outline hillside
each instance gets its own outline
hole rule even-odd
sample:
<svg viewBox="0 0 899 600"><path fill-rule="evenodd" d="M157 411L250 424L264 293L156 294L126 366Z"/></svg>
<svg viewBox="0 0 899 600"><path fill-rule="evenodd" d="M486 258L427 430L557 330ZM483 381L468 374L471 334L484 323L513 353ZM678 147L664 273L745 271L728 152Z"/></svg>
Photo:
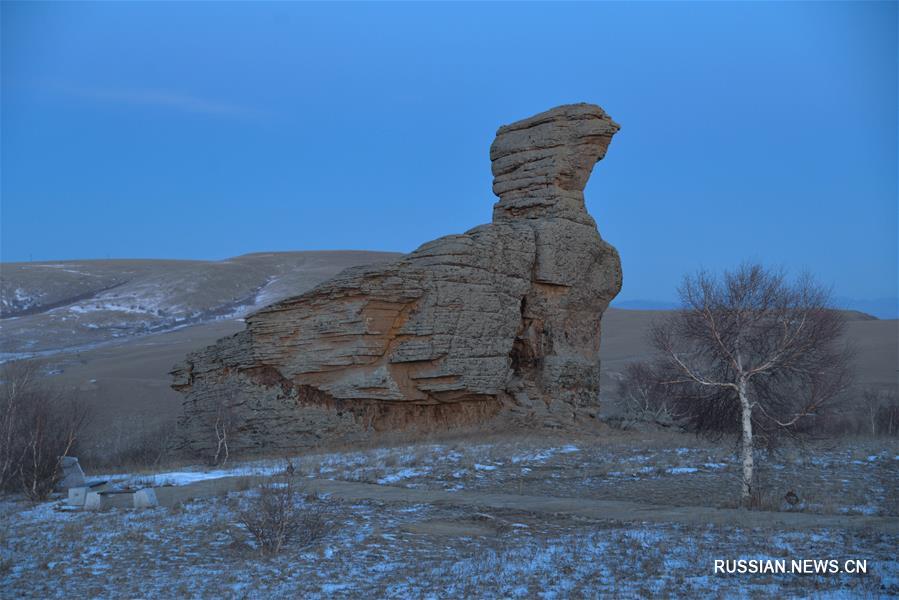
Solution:
<svg viewBox="0 0 899 600"><path fill-rule="evenodd" d="M847 311L847 341L855 350L856 383L861 386L876 386L896 389L899 385L899 319L881 320L861 312ZM645 335L653 320L664 317L667 311L659 310L633 310L611 309L604 316L601 354L603 362L603 392L606 396L613 394L615 375L621 372L627 363L647 357L652 351Z"/></svg>
<svg viewBox="0 0 899 600"><path fill-rule="evenodd" d="M241 316L277 300L301 293L351 265L389 260L394 254L370 252L300 252L253 254L222 261L85 261L3 264L0 273L3 304L2 345L6 360L30 352L44 354L52 382L77 390L96 408L92 429L113 437L130 436L135 430L148 431L173 421L179 413L182 396L171 389L169 370L188 353L244 328ZM645 334L653 319L663 317L666 311L609 309L604 316L601 354L603 411L611 409L617 377L628 362L644 358L651 352ZM862 313L849 312L848 338L857 351L858 384L896 388L899 359L899 320L876 320Z"/></svg>
<svg viewBox="0 0 899 600"><path fill-rule="evenodd" d="M348 267L386 261L398 255L391 253L352 251L324 251L250 254L221 261L125 260L94 260L45 263L7 263L0 265L0 321L3 330L0 359L9 359L31 354L45 354L91 348L99 344L221 319L235 319L285 297L304 292Z"/></svg>

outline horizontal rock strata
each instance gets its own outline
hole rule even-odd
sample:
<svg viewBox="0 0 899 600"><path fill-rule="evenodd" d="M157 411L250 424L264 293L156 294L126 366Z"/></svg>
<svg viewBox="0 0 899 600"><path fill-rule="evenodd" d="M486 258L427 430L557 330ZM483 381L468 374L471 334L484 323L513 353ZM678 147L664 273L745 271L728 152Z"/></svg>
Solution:
<svg viewBox="0 0 899 600"><path fill-rule="evenodd" d="M301 448L327 441L361 439L379 431L414 429L432 431L461 426L565 426L595 413L598 407L600 319L622 282L617 250L602 240L584 205L583 190L595 163L602 158L618 126L597 105L565 105L499 129L490 151L496 196L493 223L438 239L388 264L351 268L308 292L273 305L248 317L246 330L191 355L175 369L173 386L186 394L181 425L187 447L203 452L261 449L268 450Z"/></svg>

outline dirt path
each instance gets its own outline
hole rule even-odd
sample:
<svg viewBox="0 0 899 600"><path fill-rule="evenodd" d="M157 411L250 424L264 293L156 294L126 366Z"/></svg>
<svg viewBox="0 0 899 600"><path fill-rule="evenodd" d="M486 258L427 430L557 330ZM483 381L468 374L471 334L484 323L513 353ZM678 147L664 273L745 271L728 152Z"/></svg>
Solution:
<svg viewBox="0 0 899 600"><path fill-rule="evenodd" d="M712 524L754 528L789 529L808 529L827 528L849 530L869 529L899 535L899 517L889 517L854 515L823 515L810 513L753 511L696 506L670 506L621 501L508 494L477 491L450 491L427 489L418 489L336 480L296 478L297 487L306 493L330 494L342 499L473 507L582 517L587 519L629 522L679 523L697 525ZM220 494L253 486L269 479L261 476L235 476L200 481L181 486L155 488L160 505L171 506L190 499Z"/></svg>
<svg viewBox="0 0 899 600"><path fill-rule="evenodd" d="M413 489L355 482L318 479L300 479L299 484L304 491L331 494L344 500L374 500L378 501L477 507L575 516L598 520L657 522L669 522L699 525L709 524L780 529L801 529L826 528L855 530L869 528L881 532L899 534L899 518L849 515L822 515L806 513L750 511L735 509L723 509L707 507L681 507L579 498L566 498L478 492Z"/></svg>

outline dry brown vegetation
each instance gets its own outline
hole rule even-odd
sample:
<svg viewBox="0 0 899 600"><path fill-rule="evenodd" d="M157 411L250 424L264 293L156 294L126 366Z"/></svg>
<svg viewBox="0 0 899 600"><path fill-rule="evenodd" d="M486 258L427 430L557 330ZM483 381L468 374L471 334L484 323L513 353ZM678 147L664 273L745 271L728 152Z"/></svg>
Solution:
<svg viewBox="0 0 899 600"><path fill-rule="evenodd" d="M205 597L423 597L436 594L448 597L596 597L714 597L731 595L737 585L750 596L891 595L899 593L894 532L815 527L783 530L777 528L648 522L642 510L633 523L568 516L563 512L530 512L521 509L402 500L402 486L419 495L433 488L494 496L498 493L635 501L663 505L736 506L739 467L730 438L719 442L671 431L645 433L605 431L602 436L496 436L295 457L295 511L320 513L327 530L307 544L301 532L282 544L278 554L268 554L240 521L243 514L258 509L261 494L255 487L189 502L175 509L97 512L55 512L50 504L33 505L0 499L0 562L8 594L47 597L64 595L154 597L201 595ZM893 439L866 440L831 448L784 448L761 465L767 492L758 498L760 508L841 515L882 516L898 514L889 496L899 468L899 449ZM719 577L712 576L711 558L731 556L817 557L823 556L868 558L870 575ZM332 493L324 501L302 495L308 477L388 483L393 500L349 500ZM282 483L283 463L279 460L258 463L276 474L271 483ZM798 507L785 506L783 495L791 489L800 496Z"/></svg>
<svg viewBox="0 0 899 600"><path fill-rule="evenodd" d="M0 373L2 384L0 391L0 490L22 492L33 501L45 500L53 490L60 479L59 458L75 452L87 415L87 409L72 394L47 387L40 378L40 366L33 362L19 361L4 364Z"/></svg>
<svg viewBox="0 0 899 600"><path fill-rule="evenodd" d="M301 547L306 546L323 536L327 530L327 525L322 513L315 505L298 505L298 495L289 476L282 476L260 485L257 489L257 494L239 514L238 521L253 537L260 553L267 556L278 555L288 543L295 542Z"/></svg>

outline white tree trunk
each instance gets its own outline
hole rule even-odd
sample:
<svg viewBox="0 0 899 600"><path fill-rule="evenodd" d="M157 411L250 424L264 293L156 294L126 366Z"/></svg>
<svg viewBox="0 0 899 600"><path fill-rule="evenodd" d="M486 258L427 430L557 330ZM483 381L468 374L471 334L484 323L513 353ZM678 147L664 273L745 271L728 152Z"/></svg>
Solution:
<svg viewBox="0 0 899 600"><path fill-rule="evenodd" d="M754 462L753 455L753 438L751 417L752 415L752 408L749 400L746 386L746 382L741 380L739 383L739 396L741 408L741 423L742 427L741 434L742 484L741 500L744 505L748 505L752 487L753 479Z"/></svg>
<svg viewBox="0 0 899 600"><path fill-rule="evenodd" d="M221 419L217 419L215 426L215 430L218 442L217 449L214 458L214 464L224 464L228 461L229 453L227 439L227 424ZM224 458L220 461L222 450L224 450Z"/></svg>

